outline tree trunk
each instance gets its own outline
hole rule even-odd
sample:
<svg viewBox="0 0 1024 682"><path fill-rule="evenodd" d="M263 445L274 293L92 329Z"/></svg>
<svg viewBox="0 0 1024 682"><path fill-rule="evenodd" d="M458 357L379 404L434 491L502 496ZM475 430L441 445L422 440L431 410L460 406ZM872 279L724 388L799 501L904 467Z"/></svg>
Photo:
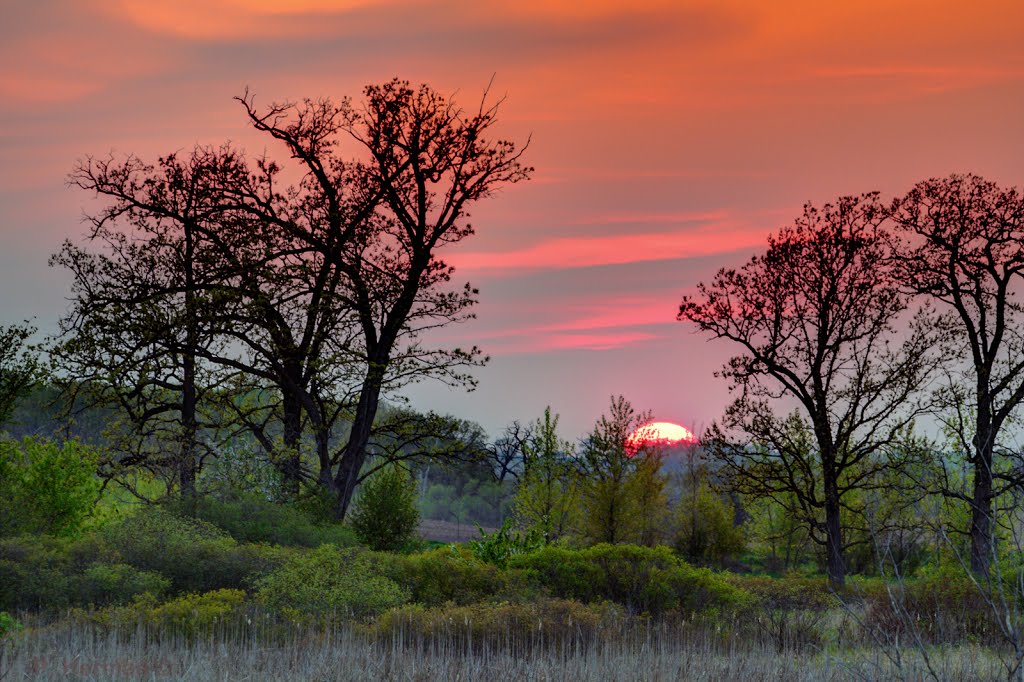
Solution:
<svg viewBox="0 0 1024 682"><path fill-rule="evenodd" d="M840 502L837 481L826 471L824 484L825 494L825 521L827 564L827 573L831 587L838 590L844 586L845 578L845 566L840 518Z"/></svg>
<svg viewBox="0 0 1024 682"><path fill-rule="evenodd" d="M282 407L283 429L282 440L286 451L278 464L278 468L282 475L282 491L284 498L292 500L297 499L300 493L301 477L301 465L300 444L302 432L302 411L300 403L286 395L283 399Z"/></svg>
<svg viewBox="0 0 1024 682"><path fill-rule="evenodd" d="M186 352L183 361L183 374L181 412L182 436L178 465L178 476L181 496L187 502L195 498L197 474L196 457L197 424L196 413L195 357L191 352Z"/></svg>
<svg viewBox="0 0 1024 682"><path fill-rule="evenodd" d="M349 508L358 480L360 471L366 458L366 450L378 408L381 388L383 383L384 369L387 365L387 358L382 361L371 361L361 391L349 438L341 457L334 481L334 489L337 496L335 510L336 520L343 520Z"/></svg>
<svg viewBox="0 0 1024 682"><path fill-rule="evenodd" d="M979 409L976 423L973 491L971 502L971 525L970 529L971 549L971 570L978 575L988 575L994 547L993 542L992 515L993 487L992 467L993 463L993 439L990 410L984 401L979 401Z"/></svg>
<svg viewBox="0 0 1024 682"><path fill-rule="evenodd" d="M182 429L182 439L178 465L179 482L181 497L191 509L195 499L197 472L196 452L197 428L196 354L198 345L198 328L194 263L194 237L191 223L185 223L185 235L184 272L185 278L185 347L183 355L183 366L181 408L180 416Z"/></svg>

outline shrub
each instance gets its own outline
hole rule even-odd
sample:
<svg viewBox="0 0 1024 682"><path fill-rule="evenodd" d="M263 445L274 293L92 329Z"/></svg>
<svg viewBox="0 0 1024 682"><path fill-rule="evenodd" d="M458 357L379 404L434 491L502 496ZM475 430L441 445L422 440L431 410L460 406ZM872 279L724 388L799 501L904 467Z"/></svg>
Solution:
<svg viewBox="0 0 1024 682"><path fill-rule="evenodd" d="M128 564L111 564L95 563L90 566L70 583L79 603L99 606L126 602L144 593L160 596L170 588L170 580L156 573L148 571L140 571Z"/></svg>
<svg viewBox="0 0 1024 682"><path fill-rule="evenodd" d="M257 581L257 601L272 610L294 620L306 620L310 618L324 620L351 618L359 620L370 619L388 609L407 602L410 594L393 580L377 573L371 556L362 549L340 549L326 545L319 549L295 554L287 559L280 567Z"/></svg>
<svg viewBox="0 0 1024 682"><path fill-rule="evenodd" d="M22 629L21 623L7 612L0 611L0 641L4 640Z"/></svg>
<svg viewBox="0 0 1024 682"><path fill-rule="evenodd" d="M413 601L428 606L438 605L446 603L467 604L492 599L507 592L517 573L499 570L495 565L482 562L464 548L452 546L409 555L381 554L373 556L376 570L385 575L409 592Z"/></svg>
<svg viewBox="0 0 1024 682"><path fill-rule="evenodd" d="M143 593L163 594L169 587L171 582L155 572L141 570L117 561L97 542L86 543L84 548L51 538L22 537L0 541L0 608L54 610L77 605L101 605L125 603Z"/></svg>
<svg viewBox="0 0 1024 682"><path fill-rule="evenodd" d="M245 603L245 592L234 589L222 589L200 594L187 594L149 609L146 618L147 624L163 632L169 632L192 636L213 630L217 625L231 620L231 616L238 613Z"/></svg>
<svg viewBox="0 0 1024 682"><path fill-rule="evenodd" d="M20 537L0 540L0 609L22 609L65 608L73 603L72 577L73 573L65 543L55 538Z"/></svg>
<svg viewBox="0 0 1024 682"><path fill-rule="evenodd" d="M527 570L539 585L546 587L553 596L587 602L609 600L625 606L629 613L659 614L675 610L694 612L708 608L737 605L746 602L745 594L708 570L695 568L680 560L666 547L648 548L631 545L600 544L583 550L572 550L550 546L530 554L513 557L509 562L509 567Z"/></svg>
<svg viewBox="0 0 1024 682"><path fill-rule="evenodd" d="M350 520L351 525L360 542L377 551L395 551L403 549L410 545L416 537L416 533L419 522L415 483L405 470L396 465L389 465L374 474L361 485L360 494Z"/></svg>
<svg viewBox="0 0 1024 682"><path fill-rule="evenodd" d="M207 497L196 499L190 514L219 528L239 542L278 544L284 546L300 546L314 548L326 544L342 546L354 546L359 542L351 530L339 524L318 523L297 507L272 502L256 496L246 496L238 499L222 501ZM184 516L184 511L177 502L171 509Z"/></svg>
<svg viewBox="0 0 1024 682"><path fill-rule="evenodd" d="M585 644L600 638L610 639L621 632L625 621L621 607L606 602L589 605L563 599L543 599L524 603L499 603L426 607L416 604L395 608L383 614L374 625L373 634L391 641L404 640L409 643L436 640L450 646L538 645L571 642L575 645Z"/></svg>
<svg viewBox="0 0 1024 682"><path fill-rule="evenodd" d="M109 631L126 631L134 636L141 630L145 632L148 639L158 639L165 636L193 638L200 635L208 636L236 634L243 619L249 617L244 591L231 589L222 589L200 594L185 594L161 604L151 593L140 594L131 604L89 611L71 610L68 620L73 624L90 624Z"/></svg>
<svg viewBox="0 0 1024 682"><path fill-rule="evenodd" d="M43 533L68 536L76 534L89 516L99 494L99 483L95 476L97 456L94 450L76 441L69 441L59 444L44 439L26 438L22 441L0 440L0 507L5 511L0 516L0 537L30 533Z"/></svg>
<svg viewBox="0 0 1024 682"><path fill-rule="evenodd" d="M23 627L19 621L6 612L0 610L0 681L6 676L9 671L4 660L8 658L9 652L13 654L13 644L11 641L16 633L20 631Z"/></svg>
<svg viewBox="0 0 1024 682"><path fill-rule="evenodd" d="M481 538L469 541L470 549L475 557L480 560L504 568L509 558L516 555L528 553L539 549L545 545L545 540L541 531L535 528L525 533L515 532L511 528L512 520L508 518L499 529L488 535L477 525Z"/></svg>
<svg viewBox="0 0 1024 682"><path fill-rule="evenodd" d="M147 507L136 515L103 528L103 537L115 549L125 562L145 571L154 571L170 579L174 592L201 593L219 589L243 587L258 575L272 569L284 559L282 553L257 545L241 546L221 529L202 520L178 516L160 507Z"/></svg>

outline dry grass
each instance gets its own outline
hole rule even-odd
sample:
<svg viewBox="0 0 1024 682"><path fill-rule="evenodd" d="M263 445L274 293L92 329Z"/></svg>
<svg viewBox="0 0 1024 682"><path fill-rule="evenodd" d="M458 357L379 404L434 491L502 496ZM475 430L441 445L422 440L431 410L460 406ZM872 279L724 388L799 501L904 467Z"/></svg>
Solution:
<svg viewBox="0 0 1024 682"><path fill-rule="evenodd" d="M9 659L6 680L194 680L206 682L233 680L491 680L512 681L643 680L742 680L746 682L785 680L849 680L930 679L929 673L918 656L907 650L899 667L876 651L866 649L848 650L839 654L780 652L768 643L745 644L722 638L714 632L648 627L612 641L584 642L568 638L556 642L506 641L496 646L480 643L467 647L463 639L423 639L403 632L387 640L375 639L356 629L259 632L233 626L213 636L191 640L139 631L117 633L87 624L60 625L30 629L16 643L13 659ZM1005 674L996 659L981 648L959 647L934 650L931 659L940 680L965 680L1003 679Z"/></svg>

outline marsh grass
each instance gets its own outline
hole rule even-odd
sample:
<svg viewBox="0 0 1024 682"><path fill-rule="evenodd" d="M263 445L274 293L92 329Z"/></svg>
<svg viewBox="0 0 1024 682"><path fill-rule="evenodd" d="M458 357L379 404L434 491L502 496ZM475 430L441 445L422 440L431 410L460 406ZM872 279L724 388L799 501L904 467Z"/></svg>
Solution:
<svg viewBox="0 0 1024 682"><path fill-rule="evenodd" d="M156 630L140 623L109 627L69 619L29 627L14 640L5 680L112 680L195 680L203 682L230 680L461 680L541 681L614 680L850 680L931 679L927 667L913 650L904 651L899 667L871 647L831 650L779 649L776 638L756 636L757 628L738 627L730 631L700 623L626 623L598 638L591 632L562 631L556 636L518 631L480 637L469 622L429 633L399 628L376 630L372 626L290 627L248 615L223 622L197 635L184 635L181 630ZM996 657L982 647L962 646L937 648L929 656L939 680L1000 680L1005 674Z"/></svg>

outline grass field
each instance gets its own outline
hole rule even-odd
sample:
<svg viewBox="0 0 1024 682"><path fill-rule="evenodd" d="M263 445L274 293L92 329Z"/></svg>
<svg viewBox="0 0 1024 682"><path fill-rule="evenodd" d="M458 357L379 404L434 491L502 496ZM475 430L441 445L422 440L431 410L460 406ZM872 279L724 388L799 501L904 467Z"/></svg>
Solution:
<svg viewBox="0 0 1024 682"><path fill-rule="evenodd" d="M377 638L358 628L323 629L299 628L269 632L243 622L230 624L214 633L192 639L140 629L114 630L65 623L29 629L16 640L4 663L5 680L194 680L206 682L229 680L546 680L741 680L746 682L777 680L973 680L1006 679L1006 672L990 650L966 646L930 649L927 663L916 651L853 648L836 651L781 651L767 643L724 637L710 630L657 626L640 627L607 640L565 636L556 641L512 636L501 641L476 641L462 636L430 637L400 632Z"/></svg>

